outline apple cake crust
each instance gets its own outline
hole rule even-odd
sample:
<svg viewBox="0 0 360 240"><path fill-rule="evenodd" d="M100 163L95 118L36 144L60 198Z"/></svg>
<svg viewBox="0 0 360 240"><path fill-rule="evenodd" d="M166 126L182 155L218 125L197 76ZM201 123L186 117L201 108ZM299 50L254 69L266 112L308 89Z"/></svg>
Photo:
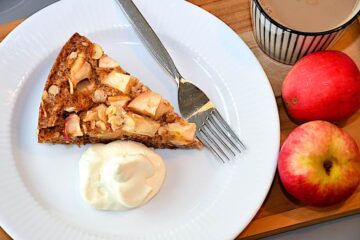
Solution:
<svg viewBox="0 0 360 240"><path fill-rule="evenodd" d="M41 99L38 123L38 143L70 144L105 143L115 140L131 140L140 142L150 147L161 148L199 148L203 145L195 136L196 127L194 123L189 123L174 112L173 108L169 102L143 84L136 78L121 68L119 64L104 53L100 46L77 33L75 33L66 43L59 53L47 79Z"/></svg>

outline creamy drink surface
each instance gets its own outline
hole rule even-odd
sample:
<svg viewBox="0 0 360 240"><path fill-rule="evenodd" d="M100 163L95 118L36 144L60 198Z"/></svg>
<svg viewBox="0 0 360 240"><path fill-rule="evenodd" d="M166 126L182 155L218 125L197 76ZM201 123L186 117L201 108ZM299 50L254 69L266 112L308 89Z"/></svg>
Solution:
<svg viewBox="0 0 360 240"><path fill-rule="evenodd" d="M353 17L359 9L360 0L259 0L260 4L267 14L276 21L285 26L291 29L306 32L318 32L330 30L339 26Z"/></svg>

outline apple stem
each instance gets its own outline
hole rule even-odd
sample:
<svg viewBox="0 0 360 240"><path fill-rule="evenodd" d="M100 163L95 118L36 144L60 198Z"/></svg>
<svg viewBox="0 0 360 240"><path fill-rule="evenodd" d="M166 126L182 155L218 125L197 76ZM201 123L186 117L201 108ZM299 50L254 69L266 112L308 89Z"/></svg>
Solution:
<svg viewBox="0 0 360 240"><path fill-rule="evenodd" d="M330 175L330 171L331 169L333 164L332 161L328 160L327 160L323 162L323 166L325 169L327 175Z"/></svg>

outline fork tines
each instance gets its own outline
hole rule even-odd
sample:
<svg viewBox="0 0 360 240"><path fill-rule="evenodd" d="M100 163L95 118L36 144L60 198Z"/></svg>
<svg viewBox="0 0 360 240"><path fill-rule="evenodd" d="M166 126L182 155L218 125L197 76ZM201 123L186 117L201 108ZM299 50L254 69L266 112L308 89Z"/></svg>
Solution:
<svg viewBox="0 0 360 240"><path fill-rule="evenodd" d="M206 120L199 129L197 136L208 149L220 160L224 163L232 158L236 156L236 153L240 153L246 149L242 142L222 117L218 111L215 109L211 111Z"/></svg>

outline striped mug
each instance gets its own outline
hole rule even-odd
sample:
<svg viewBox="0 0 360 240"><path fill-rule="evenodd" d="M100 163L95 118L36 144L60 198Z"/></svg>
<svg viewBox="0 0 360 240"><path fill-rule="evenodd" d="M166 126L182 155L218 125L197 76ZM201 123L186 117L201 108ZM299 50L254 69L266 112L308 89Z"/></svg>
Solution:
<svg viewBox="0 0 360 240"><path fill-rule="evenodd" d="M317 32L308 32L291 29L281 24L273 18L264 10L264 6L260 3L267 0L252 0L250 9L251 13L251 17L254 36L257 43L264 53L275 60L285 64L293 64L305 55L313 52L327 49L330 46L339 38L347 26L356 20L358 14L359 16L360 1L358 1L353 13L347 20L339 26L325 31Z"/></svg>

